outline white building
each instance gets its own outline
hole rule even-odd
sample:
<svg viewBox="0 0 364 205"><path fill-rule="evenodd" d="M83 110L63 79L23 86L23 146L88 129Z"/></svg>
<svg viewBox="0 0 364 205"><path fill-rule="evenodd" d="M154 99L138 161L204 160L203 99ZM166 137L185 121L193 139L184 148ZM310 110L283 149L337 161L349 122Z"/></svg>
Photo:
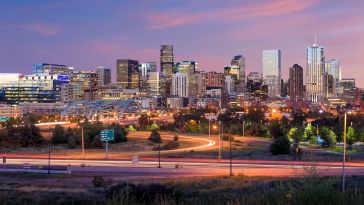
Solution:
<svg viewBox="0 0 364 205"><path fill-rule="evenodd" d="M224 87L228 94L230 94L234 92L234 79L230 76L232 75L226 75L225 78L224 83Z"/></svg>
<svg viewBox="0 0 364 205"><path fill-rule="evenodd" d="M325 73L325 65L324 52L324 48L315 43L314 42L313 46L307 48L307 52L306 83L306 99L311 102L321 102L324 96L324 84L323 77Z"/></svg>
<svg viewBox="0 0 364 205"><path fill-rule="evenodd" d="M264 83L268 85L268 95L271 97L279 97L281 92L280 91L281 71L281 50L263 50L263 77Z"/></svg>
<svg viewBox="0 0 364 205"><path fill-rule="evenodd" d="M172 95L178 96L181 97L189 97L189 79L187 75L188 74L179 73L172 75Z"/></svg>

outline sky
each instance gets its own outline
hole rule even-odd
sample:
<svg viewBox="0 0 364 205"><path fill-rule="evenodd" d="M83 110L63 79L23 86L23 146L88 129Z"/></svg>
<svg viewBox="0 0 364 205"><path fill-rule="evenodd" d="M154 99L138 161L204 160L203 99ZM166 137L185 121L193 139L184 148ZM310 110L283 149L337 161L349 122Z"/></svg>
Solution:
<svg viewBox="0 0 364 205"><path fill-rule="evenodd" d="M14 0L0 2L0 73L17 72L30 75L33 63L52 63L73 66L80 70L94 70L100 65L111 67L115 75L116 59L134 59L140 62L154 61L159 63L159 49L162 44L174 44L175 61L192 60L198 62L200 70L222 72L224 66L229 64L234 55L243 54L246 58L247 74L251 71L262 71L262 49L282 49L282 76L287 79L289 67L296 63L305 68L306 48L312 45L316 34L318 44L324 47L325 59L340 59L344 79L354 77L358 86L364 87L364 75L362 71L364 63L364 0L220 0L73 0L52 1L46 0Z"/></svg>

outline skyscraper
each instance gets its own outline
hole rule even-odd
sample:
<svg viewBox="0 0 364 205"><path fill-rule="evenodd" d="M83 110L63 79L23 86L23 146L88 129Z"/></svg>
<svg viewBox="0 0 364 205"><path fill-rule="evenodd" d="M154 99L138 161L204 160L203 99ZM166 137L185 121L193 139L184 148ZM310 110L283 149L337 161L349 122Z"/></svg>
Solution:
<svg viewBox="0 0 364 205"><path fill-rule="evenodd" d="M196 77L196 73L198 73L198 65L196 62L192 61L184 61L176 63L176 67L175 72L178 73L186 74L188 78L188 87L189 85L188 93L189 91L188 96L195 96L199 93L197 93L198 90Z"/></svg>
<svg viewBox="0 0 364 205"><path fill-rule="evenodd" d="M98 86L103 86L111 84L111 70L112 69L101 66L98 66L96 72L98 76L97 78L97 82Z"/></svg>
<svg viewBox="0 0 364 205"><path fill-rule="evenodd" d="M139 72L138 65L139 67L138 61L134 60L126 59L122 59L124 60L117 60L117 66L116 64L117 70L117 82L122 88L131 89L137 89L139 88L140 80Z"/></svg>
<svg viewBox="0 0 364 205"><path fill-rule="evenodd" d="M304 93L303 92L303 68L297 64L294 64L293 66L289 68L289 95L291 100L294 101L298 101L303 100Z"/></svg>
<svg viewBox="0 0 364 205"><path fill-rule="evenodd" d="M188 76L187 74L181 73L177 73L173 75L172 76L172 95L173 95L181 97L189 97L189 87L188 80L189 82Z"/></svg>
<svg viewBox="0 0 364 205"><path fill-rule="evenodd" d="M232 75L236 75L236 92L244 92L246 86L246 82L245 77L246 77L245 72L245 57L241 55L236 55L238 56L234 56L234 57L231 61L231 69L230 74Z"/></svg>
<svg viewBox="0 0 364 205"><path fill-rule="evenodd" d="M155 62L145 62L147 63L143 63L139 65L139 72L141 77L148 77L148 73L151 72L157 72L157 63Z"/></svg>
<svg viewBox="0 0 364 205"><path fill-rule="evenodd" d="M173 49L173 45L161 45L160 54L160 70L163 74L167 76L170 76L175 72L173 71L174 67L174 60Z"/></svg>
<svg viewBox="0 0 364 205"><path fill-rule="evenodd" d="M281 50L263 50L263 78L264 82L268 87L268 95L271 97L279 97L280 95L280 91L281 71Z"/></svg>
<svg viewBox="0 0 364 205"><path fill-rule="evenodd" d="M324 96L324 90L323 77L325 73L325 65L324 52L324 48L318 45L315 39L315 44L314 42L313 46L307 48L307 59L306 82L306 92L307 92L306 96L308 101L313 102L321 102Z"/></svg>
<svg viewBox="0 0 364 205"><path fill-rule="evenodd" d="M325 72L330 75L332 75L334 81L335 87L338 87L341 79L341 69L339 61L340 60L332 59L325 62Z"/></svg>

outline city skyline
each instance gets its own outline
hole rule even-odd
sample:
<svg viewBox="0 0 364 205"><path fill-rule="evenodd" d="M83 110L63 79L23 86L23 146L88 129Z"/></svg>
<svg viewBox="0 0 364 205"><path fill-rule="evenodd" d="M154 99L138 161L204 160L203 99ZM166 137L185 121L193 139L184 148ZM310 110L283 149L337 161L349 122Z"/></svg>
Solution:
<svg viewBox="0 0 364 205"><path fill-rule="evenodd" d="M0 31L2 32L0 58L0 68L2 72L18 72L26 74L33 63L53 63L74 66L79 69L94 70L100 65L110 67L115 77L115 59L135 59L141 62L159 62L160 45L169 44L174 46L175 62L189 60L198 62L201 70L222 72L225 65L229 65L231 56L241 54L246 57L247 73L254 71L262 72L261 51L276 48L282 50L282 76L287 80L289 67L296 63L305 67L306 50L313 42L316 34L320 45L325 48L325 58L330 59L338 59L343 69L343 78L362 77L355 75L361 68L360 52L348 52L354 50L363 50L363 37L359 34L364 28L360 23L364 16L360 12L361 1L340 2L336 1L297 1L277 0L260 3L229 1L223 3L216 1L202 1L197 3L190 1L168 3L164 1L147 2L143 1L110 2L107 4L91 1L86 5L81 1L72 3L39 1L30 3L2 2L1 11ZM134 12L118 12L123 7L131 8ZM364 85L359 79L358 86Z"/></svg>

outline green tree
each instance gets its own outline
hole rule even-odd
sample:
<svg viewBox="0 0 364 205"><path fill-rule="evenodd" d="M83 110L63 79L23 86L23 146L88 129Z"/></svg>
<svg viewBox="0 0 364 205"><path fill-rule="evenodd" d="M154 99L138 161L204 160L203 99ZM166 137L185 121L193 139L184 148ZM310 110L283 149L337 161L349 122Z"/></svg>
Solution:
<svg viewBox="0 0 364 205"><path fill-rule="evenodd" d="M289 154L290 152L290 143L289 139L285 136L280 136L282 137L275 138L273 142L270 146L270 150L273 155Z"/></svg>
<svg viewBox="0 0 364 205"><path fill-rule="evenodd" d="M323 146L333 146L336 142L336 136L334 132L330 129L326 127L322 127L319 132L320 136L324 142L323 141Z"/></svg>
<svg viewBox="0 0 364 205"><path fill-rule="evenodd" d="M144 114L141 114L138 120L139 126L142 127L146 127L150 126L151 122L150 123L149 116L147 114L143 113Z"/></svg>
<svg viewBox="0 0 364 205"><path fill-rule="evenodd" d="M126 129L128 130L126 131L133 132L137 130L131 125L128 125L130 126Z"/></svg>
<svg viewBox="0 0 364 205"><path fill-rule="evenodd" d="M308 140L311 140L312 138L316 138L315 129L312 125L311 123L308 123L305 128L304 133L304 138Z"/></svg>
<svg viewBox="0 0 364 205"><path fill-rule="evenodd" d="M294 127L290 129L287 134L288 138L294 141L295 144L299 144L299 142L301 142L305 140L305 137L303 133L302 132L302 128L300 127L298 128Z"/></svg>
<svg viewBox="0 0 364 205"><path fill-rule="evenodd" d="M119 124L113 123L110 127L110 129L114 129L114 141L112 142L118 143L127 141L127 137L128 133L126 129L124 128Z"/></svg>
<svg viewBox="0 0 364 205"><path fill-rule="evenodd" d="M51 140L53 144L60 144L67 143L68 139L65 129L60 125L56 125L54 128L52 135L52 140Z"/></svg>
<svg viewBox="0 0 364 205"><path fill-rule="evenodd" d="M150 130L155 130L153 129L159 130L159 128L157 124L155 123L154 123L150 126Z"/></svg>
<svg viewBox="0 0 364 205"><path fill-rule="evenodd" d="M199 133L201 131L199 126L195 120L190 120L186 122L185 127L185 131L191 133Z"/></svg>
<svg viewBox="0 0 364 205"><path fill-rule="evenodd" d="M148 140L153 142L156 143L161 143L162 141L162 139L158 131L159 130L153 130L152 129L151 134L148 139Z"/></svg>
<svg viewBox="0 0 364 205"><path fill-rule="evenodd" d="M274 121L276 122L271 123L270 127L269 128L269 132L273 139L274 139L284 136L284 132L281 126L278 122Z"/></svg>
<svg viewBox="0 0 364 205"><path fill-rule="evenodd" d="M353 127L351 125L349 128L348 126L347 135L347 143L348 143L351 148L353 144L357 141L356 137L356 133Z"/></svg>
<svg viewBox="0 0 364 205"><path fill-rule="evenodd" d="M68 135L67 147L70 149L75 149L76 147L76 142L74 136L70 135L69 137Z"/></svg>

